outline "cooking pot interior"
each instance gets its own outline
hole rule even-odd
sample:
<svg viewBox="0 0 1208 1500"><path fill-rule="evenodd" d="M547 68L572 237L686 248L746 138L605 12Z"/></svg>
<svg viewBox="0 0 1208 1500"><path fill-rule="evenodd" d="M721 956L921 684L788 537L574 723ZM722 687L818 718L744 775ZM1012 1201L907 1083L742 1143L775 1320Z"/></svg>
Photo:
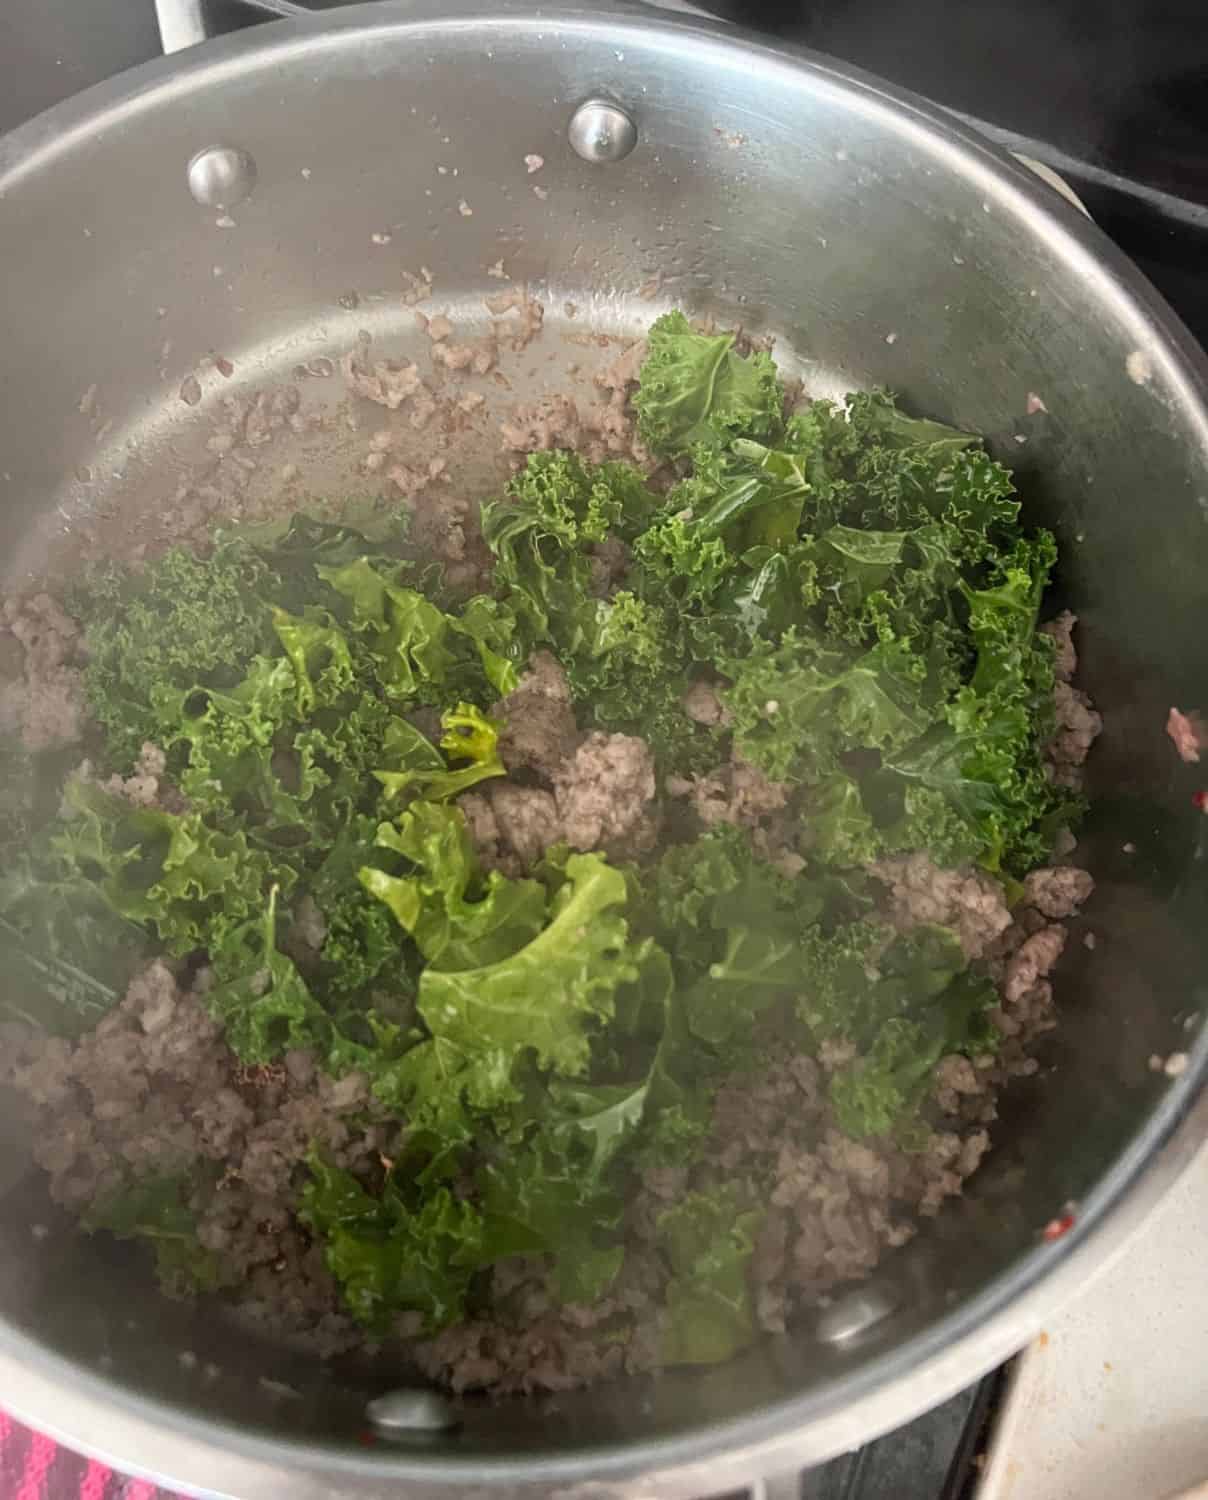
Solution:
<svg viewBox="0 0 1208 1500"><path fill-rule="evenodd" d="M1091 764L1092 811L1081 851L1100 883L1089 909L1057 978L1061 1025L1042 1050L1040 1074L1012 1085L989 1157L960 1200L876 1274L899 1310L850 1346L823 1345L806 1326L721 1369L469 1411L460 1430L431 1439L428 1454L529 1457L648 1442L795 1398L804 1414L908 1366L919 1337L942 1338L950 1314L1000 1298L1064 1248L1041 1243L1045 1223L1086 1202L1143 1138L1168 1088L1191 1090L1199 1061L1173 1086L1148 1060L1191 1048L1206 994L1193 897L1200 819L1162 726L1171 703L1192 707L1203 690L1203 586L1208 500L1204 414L1155 297L1122 286L1091 252L1074 213L985 150L868 87L703 28L630 15L484 13L386 5L343 15L333 30L302 22L219 43L174 71L165 63L78 99L0 148L0 258L8 291L0 411L0 547L13 586L105 551L129 557L219 517L322 508L334 498L392 499L390 482L364 465L374 432L393 418L350 399L337 364L366 330L376 357L432 358L417 312L447 315L461 338L486 327L484 300L516 288L544 304L543 333L470 388L485 398L456 430L409 433L409 462L444 457L450 484L483 496L506 474L497 423L515 401L557 391L592 400L591 372L666 306L775 337L777 356L813 395L885 384L912 410L979 431L1016 471L1028 519L1055 527L1063 548L1057 599L1080 614L1084 678L1107 723ZM14 1116L0 1169L0 1310L10 1324L117 1385L250 1430L355 1451L366 1399L407 1374L373 1358L329 1366L237 1331L212 1309L160 1301L145 1263L120 1245L77 1237L46 1202ZM236 464L214 444L227 397L297 388L298 414ZM611 165L581 161L566 140L572 111L592 95L624 103L638 125L636 149ZM185 185L189 160L216 144L247 152L256 169L251 195L224 208L198 205Z"/></svg>

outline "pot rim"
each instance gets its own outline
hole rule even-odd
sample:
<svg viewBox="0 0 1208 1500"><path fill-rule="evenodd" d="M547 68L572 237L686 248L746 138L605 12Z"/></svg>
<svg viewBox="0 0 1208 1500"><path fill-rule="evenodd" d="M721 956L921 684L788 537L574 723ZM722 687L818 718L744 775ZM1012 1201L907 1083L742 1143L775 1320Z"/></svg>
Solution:
<svg viewBox="0 0 1208 1500"><path fill-rule="evenodd" d="M0 1318L0 1391L17 1417L87 1453L180 1487L241 1496L328 1496L334 1480L351 1496L383 1495L403 1479L413 1500L475 1485L526 1496L589 1479L606 1480L609 1497L632 1493L626 1481L657 1473L660 1497L710 1492L826 1460L912 1418L1019 1350L1052 1311L1118 1250L1183 1168L1208 1130L1208 1036L1198 1037L1183 1075L1172 1081L1148 1119L1080 1207L1077 1221L1063 1239L1038 1245L971 1299L904 1343L815 1393L782 1399L750 1414L664 1437L543 1457L432 1457L401 1449L358 1452L261 1436L144 1395L62 1357ZM479 47L485 35L555 27L698 54L701 67L742 65L789 75L801 86L842 98L855 111L914 142L942 167L972 180L994 208L1027 224L1035 239L1065 265L1095 283L1097 297L1132 334L1153 371L1153 380L1195 430L1208 463L1208 361L1161 296L1105 235L1023 166L937 106L813 52L770 43L728 24L613 1L602 13L574 0L548 9L520 0L373 0L366 4L265 24L135 68L66 100L0 139L0 199L102 130L132 127L142 111L293 59L411 34L472 31Z"/></svg>

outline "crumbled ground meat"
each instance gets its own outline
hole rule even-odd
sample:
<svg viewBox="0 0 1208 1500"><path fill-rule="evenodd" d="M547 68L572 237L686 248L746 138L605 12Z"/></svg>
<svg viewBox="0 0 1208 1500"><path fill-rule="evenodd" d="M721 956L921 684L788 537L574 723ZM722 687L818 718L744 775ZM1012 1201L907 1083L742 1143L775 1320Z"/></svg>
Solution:
<svg viewBox="0 0 1208 1500"><path fill-rule="evenodd" d="M629 346L613 361L595 376L595 384L606 397L590 423L595 434L593 453L598 458L625 458L642 467L650 467L653 461L649 452L637 437L636 422L630 399L637 382L646 351L645 340L640 340Z"/></svg>
<svg viewBox="0 0 1208 1500"><path fill-rule="evenodd" d="M731 716L720 698L717 686L704 679L697 679L684 694L682 701L685 713L697 723L707 726L724 726L731 722Z"/></svg>
<svg viewBox="0 0 1208 1500"><path fill-rule="evenodd" d="M22 602L11 600L4 603L0 623L24 650L22 677L0 687L0 732L18 733L25 748L33 752L56 749L79 740L84 722L83 677L76 662L80 643L80 629L51 596L41 592Z"/></svg>
<svg viewBox="0 0 1208 1500"><path fill-rule="evenodd" d="M658 828L649 808L656 791L653 756L644 740L634 736L593 732L579 746L572 757L556 772L554 781L557 806L567 842L580 851L603 849L616 857L632 857L651 849Z"/></svg>
<svg viewBox="0 0 1208 1500"><path fill-rule="evenodd" d="M1043 927L1026 939L1007 963L1004 990L1007 1002L1017 1002L1044 981L1064 949L1067 935L1064 927L1054 924Z"/></svg>
<svg viewBox="0 0 1208 1500"><path fill-rule="evenodd" d="M432 350L433 362L454 375L485 375L495 368L498 358L498 345L493 337L485 337L479 340L460 342L450 340L438 342Z"/></svg>
<svg viewBox="0 0 1208 1500"><path fill-rule="evenodd" d="M537 402L518 405L510 417L501 423L503 447L506 451L524 454L562 448L580 448L583 430L577 403L568 396L556 394Z"/></svg>
<svg viewBox="0 0 1208 1500"><path fill-rule="evenodd" d="M363 332L359 337L355 348L347 353L341 361L341 367L350 390L356 395L395 412L414 397L424 402L430 402L430 394L421 377L418 366L411 362L389 359L372 361L370 356L371 336Z"/></svg>
<svg viewBox="0 0 1208 1500"><path fill-rule="evenodd" d="M686 778L668 777L667 790L672 797L687 797L704 825L709 828L721 823L751 828L757 827L788 806L789 789L786 783L772 781L762 772L735 753L731 763L709 774Z"/></svg>
<svg viewBox="0 0 1208 1500"><path fill-rule="evenodd" d="M574 753L580 738L572 706L570 689L565 672L550 652L541 651L534 654L515 691L492 708L491 715L505 721L499 740L500 756L510 772L527 769L550 783L560 766Z"/></svg>
<svg viewBox="0 0 1208 1500"><path fill-rule="evenodd" d="M954 927L969 959L980 958L1012 923L1002 886L982 872L967 868L960 870L940 869L926 854L918 853L888 858L871 865L869 871L888 886L888 916L896 928L905 932L922 923Z"/></svg>
<svg viewBox="0 0 1208 1500"><path fill-rule="evenodd" d="M1077 669L1078 659L1072 636L1078 617L1068 611L1064 611L1054 619L1040 626L1040 632L1050 637L1054 644L1054 665L1057 679L1067 682L1072 680Z"/></svg>
<svg viewBox="0 0 1208 1500"><path fill-rule="evenodd" d="M1056 784L1077 788L1081 783L1081 771L1091 747L1102 729L1102 720L1085 693L1070 684L1079 664L1073 636L1078 617L1066 611L1039 628L1054 641L1056 732L1045 750L1051 776Z"/></svg>
<svg viewBox="0 0 1208 1500"><path fill-rule="evenodd" d="M975 1123L964 1133L950 1129L935 1132L921 1151L908 1153L886 1141L856 1142L842 1135L832 1124L824 1062L786 1052L755 1074L737 1074L721 1087L715 1103L708 1158L726 1180L752 1180L769 1206L754 1261L759 1319L763 1327L780 1332L794 1311L845 1282L867 1276L887 1250L906 1242L914 1233L913 1217L936 1211L945 1198L960 1192L964 1180L976 1167L989 1144L987 1133ZM649 1215L657 1217L658 1203L648 1181L642 1193ZM830 1066L842 1066L850 1054L833 1051Z"/></svg>
<svg viewBox="0 0 1208 1500"><path fill-rule="evenodd" d="M464 795L457 801L466 819L469 835L480 862L485 869L498 869L511 876L523 875L552 845L564 841L564 829L553 793L541 788L522 786L504 780L484 783L481 789Z"/></svg>
<svg viewBox="0 0 1208 1500"><path fill-rule="evenodd" d="M1050 919L1061 919L1076 915L1081 906L1088 900L1094 889L1094 880L1087 871L1071 866L1056 866L1033 871L1024 879L1025 895L1028 904Z"/></svg>
<svg viewBox="0 0 1208 1500"><path fill-rule="evenodd" d="M539 652L518 691L498 707L517 721L510 741L501 740L503 757L511 770L523 768L552 782L553 790L501 780L490 781L459 799L472 842L483 866L515 875L525 872L551 845L564 842L582 851L603 849L616 858L636 857L654 846L658 824L652 804L655 792L653 757L644 741L636 737L595 732L583 739L575 726L564 675L552 657ZM513 706L520 699L523 715Z"/></svg>
<svg viewBox="0 0 1208 1500"><path fill-rule="evenodd" d="M1081 768L1102 728L1102 717L1094 710L1087 695L1060 679L1055 685L1054 702L1058 728L1045 751L1053 778L1058 784L1077 787L1081 780Z"/></svg>
<svg viewBox="0 0 1208 1500"><path fill-rule="evenodd" d="M158 959L134 977L121 1003L78 1043L23 1033L7 1036L0 1054L0 1080L23 1094L39 1123L33 1155L49 1175L51 1196L77 1213L138 1177L185 1172L202 1159L224 1168L219 1186L198 1188L192 1203L202 1244L219 1255L225 1271L241 1288L241 1315L263 1323L277 1333L292 1331L321 1354L354 1346L363 1338L342 1309L337 1289L294 1214L298 1171L313 1142L337 1163L353 1170L376 1167L381 1152L391 1149L398 1127L378 1119L363 1075L353 1073L334 1081L305 1054L289 1054L284 1064L262 1069L240 1068L195 990L182 990L171 968Z"/></svg>
<svg viewBox="0 0 1208 1500"><path fill-rule="evenodd" d="M603 542L592 546L589 550L589 560L591 580L590 587L593 595L600 598L609 598L614 594L627 575L632 560L630 550L620 538L610 537Z"/></svg>
<svg viewBox="0 0 1208 1500"><path fill-rule="evenodd" d="M520 352L541 332L544 318L544 304L530 296L524 287L512 287L505 291L484 299L484 304L491 313L502 320L493 328L497 335L508 340L513 351ZM508 316L514 312L516 317Z"/></svg>
<svg viewBox="0 0 1208 1500"><path fill-rule="evenodd" d="M635 415L630 401L645 350L644 341L628 347L618 358L593 378L602 398L596 402L580 403L565 394L553 394L537 402L520 404L501 424L503 450L520 454L557 448L573 448L591 463L620 458L650 470L655 461L637 436Z"/></svg>
<svg viewBox="0 0 1208 1500"><path fill-rule="evenodd" d="M119 797L136 807L155 808L174 813L182 812L186 806L185 800L179 791L166 776L166 756L164 751L150 742L145 742L142 746L132 774L125 778L116 772L100 783L102 790L113 796ZM77 781L90 782L95 780L94 766L90 760L84 760L71 775Z"/></svg>

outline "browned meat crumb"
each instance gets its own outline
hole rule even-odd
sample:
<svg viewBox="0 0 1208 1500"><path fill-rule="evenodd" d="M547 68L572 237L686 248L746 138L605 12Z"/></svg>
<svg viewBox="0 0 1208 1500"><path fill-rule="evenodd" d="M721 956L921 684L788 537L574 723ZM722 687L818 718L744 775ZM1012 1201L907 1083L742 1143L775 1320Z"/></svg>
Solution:
<svg viewBox="0 0 1208 1500"><path fill-rule="evenodd" d="M388 359L370 362L371 335L362 332L355 347L341 359L341 366L350 390L356 395L392 410L397 410L414 396L430 397L415 363Z"/></svg>
<svg viewBox="0 0 1208 1500"><path fill-rule="evenodd" d="M464 795L457 801L466 818L471 841L484 868L501 870L511 876L523 875L552 845L564 841L564 829L553 794L541 788L518 786L506 780L485 783L481 789Z"/></svg>
<svg viewBox="0 0 1208 1500"><path fill-rule="evenodd" d="M152 807L175 813L183 811L187 805L179 790L166 778L166 755L162 749L146 741L142 746L132 774L126 778L115 772L101 783L102 790L113 796L120 797L137 807ZM84 760L71 774L71 778L85 782L95 781L94 768L90 760Z"/></svg>
<svg viewBox="0 0 1208 1500"><path fill-rule="evenodd" d="M605 849L612 854L636 855L652 847L657 827L649 809L656 791L653 755L644 740L634 736L593 732L578 747L573 755L554 775L557 806L567 842L579 850Z"/></svg>
<svg viewBox="0 0 1208 1500"><path fill-rule="evenodd" d="M284 1066L257 1070L240 1069L196 992L182 990L170 966L157 959L136 975L119 1005L78 1043L24 1033L8 1036L0 1055L0 1080L16 1088L38 1116L35 1159L48 1172L53 1199L77 1212L138 1177L187 1171L199 1160L216 1162L226 1170L220 1186L199 1188L193 1202L201 1244L218 1254L227 1275L241 1287L241 1315L279 1333L296 1334L322 1354L363 1343L363 1336L345 1312L319 1252L294 1220L298 1168L314 1142L335 1162L352 1170L370 1169L392 1145L398 1126L378 1120L365 1078L356 1072L335 1080L318 1070L307 1053L287 1053Z"/></svg>
<svg viewBox="0 0 1208 1500"><path fill-rule="evenodd" d="M933 1134L922 1152L908 1153L885 1141L853 1142L834 1128L824 1075L817 1061L785 1052L755 1074L737 1074L721 1087L715 1102L709 1157L728 1180L770 1181L769 1210L757 1247L753 1266L760 1323L778 1332L795 1310L845 1282L867 1276L886 1252L913 1237L912 1214L934 1212L947 1197L957 1194L989 1145L988 1134L975 1122L965 1134L953 1129ZM646 1180L641 1197L650 1203L653 1185ZM833 1060L840 1067L851 1055L847 1050Z"/></svg>
<svg viewBox="0 0 1208 1500"><path fill-rule="evenodd" d="M731 763L707 775L698 775L691 778L668 777L667 790L672 797L686 796L706 828L722 823L754 828L784 809L788 804L789 790L787 783L771 781L762 771L745 761L736 752Z"/></svg>
<svg viewBox="0 0 1208 1500"><path fill-rule="evenodd" d="M1040 632L1050 637L1054 644L1054 664L1056 677L1061 681L1070 682L1076 674L1078 659L1072 636L1078 617L1067 610L1058 615L1055 619L1040 626Z"/></svg>
<svg viewBox="0 0 1208 1500"><path fill-rule="evenodd" d="M959 1054L954 1054L942 1058L936 1069L934 1086L937 1103L945 1113L954 1114L959 1112L962 1099L983 1094L986 1090L986 1084L969 1058Z"/></svg>
<svg viewBox="0 0 1208 1500"><path fill-rule="evenodd" d="M511 416L500 424L504 451L525 453L563 448L580 448L583 431L578 407L572 398L558 393L535 403L518 405Z"/></svg>
<svg viewBox="0 0 1208 1500"><path fill-rule="evenodd" d="M485 375L494 368L498 358L498 346L493 338L487 337L479 340L468 342L443 341L436 344L432 353L433 361L451 373L459 375Z"/></svg>
<svg viewBox="0 0 1208 1500"><path fill-rule="evenodd" d="M548 651L535 652L516 690L491 709L491 714L505 721L499 740L499 753L508 771L531 770L550 783L564 761L573 754L580 738L571 703L571 692L563 669Z"/></svg>
<svg viewBox="0 0 1208 1500"><path fill-rule="evenodd" d="M725 726L731 722L731 715L721 700L717 686L704 679L698 679L689 687L682 700L685 713L697 723L707 726Z"/></svg>
<svg viewBox="0 0 1208 1500"><path fill-rule="evenodd" d="M1166 725L1166 732L1172 741L1181 759L1188 764L1198 763L1201 757L1200 752L1208 743L1208 729L1199 713L1184 714L1176 707L1170 708Z"/></svg>
<svg viewBox="0 0 1208 1500"><path fill-rule="evenodd" d="M595 383L605 398L593 406L581 406L568 396L557 393L534 403L520 404L501 425L504 451L522 453L558 448L576 448L588 461L599 462L622 457L644 468L653 468L654 460L637 437L635 417L629 401L645 351L644 341L628 347L613 363L595 376Z"/></svg>
<svg viewBox="0 0 1208 1500"><path fill-rule="evenodd" d="M447 317L441 314L425 319L421 313L421 318L428 337L436 344L449 338L453 331L453 325Z"/></svg>
<svg viewBox="0 0 1208 1500"><path fill-rule="evenodd" d="M79 740L85 720L82 673L76 664L80 641L79 628L48 593L38 593L25 601L9 600L4 604L0 623L23 649L22 676L0 687L0 732L18 734L25 748L32 752L57 749Z"/></svg>
<svg viewBox="0 0 1208 1500"><path fill-rule="evenodd" d="M1074 916L1093 892L1095 882L1087 871L1073 866L1056 866L1033 871L1026 878L1024 884L1027 902L1048 918L1056 920Z"/></svg>
<svg viewBox="0 0 1208 1500"><path fill-rule="evenodd" d="M1063 785L1076 786L1080 784L1080 770L1102 728L1102 717L1094 710L1086 694L1059 680L1055 687L1054 699L1058 728L1045 753L1050 763L1054 780Z"/></svg>
<svg viewBox="0 0 1208 1500"><path fill-rule="evenodd" d="M610 598L624 581L633 558L627 545L619 538L609 537L602 542L591 546L589 550L590 588L593 595L600 598Z"/></svg>
<svg viewBox="0 0 1208 1500"><path fill-rule="evenodd" d="M896 928L905 932L920 924L935 924L955 928L966 954L972 959L980 958L1012 923L1003 888L985 873L969 868L948 871L939 867L924 853L886 858L870 866L870 872L888 886L888 916Z"/></svg>
<svg viewBox="0 0 1208 1500"><path fill-rule="evenodd" d="M1064 950L1067 935L1064 927L1055 924L1045 926L1025 940L1018 950L1007 962L1004 989L1004 995L1009 1003L1019 1001L1045 979Z"/></svg>
<svg viewBox="0 0 1208 1500"><path fill-rule="evenodd" d="M490 312L500 317L515 311L518 317L498 324L496 330L499 335L508 337L512 349L517 352L522 351L541 332L544 316L544 305L529 295L526 289L519 287L512 287L507 290L484 299L485 305Z"/></svg>

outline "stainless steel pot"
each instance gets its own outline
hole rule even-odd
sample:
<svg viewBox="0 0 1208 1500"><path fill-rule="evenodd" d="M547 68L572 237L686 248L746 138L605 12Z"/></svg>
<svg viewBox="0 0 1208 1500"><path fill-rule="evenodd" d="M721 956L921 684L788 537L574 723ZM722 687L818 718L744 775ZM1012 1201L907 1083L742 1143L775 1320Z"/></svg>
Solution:
<svg viewBox="0 0 1208 1500"><path fill-rule="evenodd" d="M347 427L325 367L366 328L386 355L426 347L404 293L433 279L430 309L472 322L503 271L546 304L544 341L517 358L499 402L544 389L593 353L591 334L637 331L665 304L776 334L779 352L816 393L884 382L918 410L981 431L1015 467L1033 517L1057 526L1065 548L1061 590L1083 617L1087 683L1107 716L1087 847L1102 886L1093 913L1102 941L1072 955L1060 982L1064 1021L1036 1078L1007 1099L995 1149L965 1198L880 1273L870 1298L720 1369L549 1401L469 1409L461 1428L406 1445L360 1445L366 1401L398 1378L373 1364L330 1370L235 1335L207 1313L157 1302L131 1265L68 1235L35 1242L28 1227L47 1213L13 1136L0 1211L0 1386L5 1406L72 1443L185 1488L240 1496L701 1495L815 1462L905 1420L1009 1354L1121 1241L1177 1171L1208 1118L1199 1022L1207 991L1193 894L1199 824L1161 730L1168 706L1201 697L1208 476L1204 362L1167 308L1094 227L1021 168L935 110L819 59L778 50L715 25L631 8L389 1L243 33L137 70L62 105L0 142L0 250L7 289L0 433L0 547L15 581L98 548L120 550L177 529L186 510L364 490L365 433ZM305 419L238 476L209 443L221 396L298 380ZM490 409L450 455L458 483L486 485L498 474ZM571 147L577 108L593 97L621 106L610 141L634 148L622 156L589 130ZM1174 1082L1147 1066L1176 1048L1192 1057ZM1070 1204L1074 1228L1051 1244L1040 1231Z"/></svg>

